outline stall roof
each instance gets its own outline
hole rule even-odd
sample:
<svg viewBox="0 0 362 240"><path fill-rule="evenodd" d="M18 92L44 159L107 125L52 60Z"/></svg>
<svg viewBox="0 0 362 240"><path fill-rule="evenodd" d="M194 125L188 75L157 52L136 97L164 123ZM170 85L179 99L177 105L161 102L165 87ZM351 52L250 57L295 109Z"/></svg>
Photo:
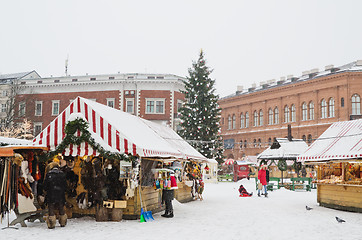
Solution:
<svg viewBox="0 0 362 240"><path fill-rule="evenodd" d="M14 156L14 151L19 150L30 150L28 149L37 150L46 150L49 148L41 146L22 145L15 145L17 146L11 145L9 145L7 146L0 147L0 157L9 157Z"/></svg>
<svg viewBox="0 0 362 240"><path fill-rule="evenodd" d="M275 143L271 146L258 155L257 158L261 160L296 160L298 156L306 150L308 146L302 139L292 139L292 141L290 141L286 138L277 138Z"/></svg>
<svg viewBox="0 0 362 240"><path fill-rule="evenodd" d="M170 128L153 123L149 121L93 101L78 96L67 108L44 129L33 141L33 143L47 146L53 151L62 141L65 137L64 128L67 122L71 121L77 118L83 119L89 124L88 129L95 141L108 151L137 155L144 157L176 158L202 160L207 159L199 153L190 145L179 136ZM79 146L69 145L64 152L66 156L70 155L74 156L95 155L99 154L86 143L83 143Z"/></svg>
<svg viewBox="0 0 362 240"><path fill-rule="evenodd" d="M21 139L14 138L0 137L0 144L5 145L32 145L32 141L31 140Z"/></svg>
<svg viewBox="0 0 362 240"><path fill-rule="evenodd" d="M298 161L303 161L312 163L315 162L322 162L334 160L357 159L362 159L362 119L357 120L347 121L333 123L306 151L298 157Z"/></svg>

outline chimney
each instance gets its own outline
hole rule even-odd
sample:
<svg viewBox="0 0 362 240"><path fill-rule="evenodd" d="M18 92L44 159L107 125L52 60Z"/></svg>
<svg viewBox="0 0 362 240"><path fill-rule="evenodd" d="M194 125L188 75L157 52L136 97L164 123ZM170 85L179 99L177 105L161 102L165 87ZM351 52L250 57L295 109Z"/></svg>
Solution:
<svg viewBox="0 0 362 240"><path fill-rule="evenodd" d="M319 69L317 68L313 68L315 69L310 70L309 75L310 79L311 78L315 76L319 73Z"/></svg>
<svg viewBox="0 0 362 240"><path fill-rule="evenodd" d="M251 87L252 88L248 88L248 92L251 92L255 90L256 86L256 85L254 82Z"/></svg>
<svg viewBox="0 0 362 240"><path fill-rule="evenodd" d="M236 94L239 94L243 92L243 86L238 85L237 88Z"/></svg>
<svg viewBox="0 0 362 240"><path fill-rule="evenodd" d="M331 71L334 67L334 65L333 64L325 66L325 71Z"/></svg>
<svg viewBox="0 0 362 240"><path fill-rule="evenodd" d="M277 85L280 85L284 83L285 81L285 77L280 77L280 79L281 80L277 81Z"/></svg>
<svg viewBox="0 0 362 240"><path fill-rule="evenodd" d="M292 141L292 135L291 126L292 125L288 124L288 141Z"/></svg>

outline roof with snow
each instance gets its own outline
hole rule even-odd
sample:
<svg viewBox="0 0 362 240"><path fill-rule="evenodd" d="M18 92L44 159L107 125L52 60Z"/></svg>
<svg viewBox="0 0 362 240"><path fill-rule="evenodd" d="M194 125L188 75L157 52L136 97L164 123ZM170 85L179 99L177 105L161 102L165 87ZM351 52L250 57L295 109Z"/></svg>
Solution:
<svg viewBox="0 0 362 240"><path fill-rule="evenodd" d="M269 89L277 87L284 86L296 83L303 81L306 81L318 78L345 72L362 72L362 60L358 60L347 64L336 67L332 65L327 69L323 71L307 71L306 73L302 73L302 75L298 77L290 76L287 80L274 81L276 80L269 81L262 83L261 81L260 86L252 86L251 88L245 89L241 91L237 91L233 94L224 97L219 100L227 99L238 96L242 95L246 95L255 92Z"/></svg>
<svg viewBox="0 0 362 240"><path fill-rule="evenodd" d="M10 138L4 137L0 137L0 145L32 145L32 141L24 139Z"/></svg>
<svg viewBox="0 0 362 240"><path fill-rule="evenodd" d="M315 162L322 162L334 160L357 159L362 159L362 119L357 120L347 121L333 123L304 153L298 156L298 161L303 161L312 163Z"/></svg>
<svg viewBox="0 0 362 240"><path fill-rule="evenodd" d="M277 138L275 142L268 148L258 155L257 158L261 160L296 160L298 156L304 152L308 147L308 145L301 139L292 139L292 141L290 141L286 138Z"/></svg>
<svg viewBox="0 0 362 240"><path fill-rule="evenodd" d="M32 70L34 71L24 72L17 73L5 74L0 74L0 81L2 82L8 80L12 80L25 78L28 75L34 72L39 76L36 72L36 71Z"/></svg>
<svg viewBox="0 0 362 240"><path fill-rule="evenodd" d="M78 118L84 119L89 125L87 130L91 133L92 138L107 151L137 155L144 157L175 158L185 159L206 160L206 158L198 152L178 135L170 128L149 121L130 114L78 96L73 102L34 139L32 143L48 146L53 151L62 141L65 137L64 128L67 122L72 121ZM80 146L71 145L66 148L64 153L66 156L70 155L74 156L95 155L99 154L87 143L83 142Z"/></svg>

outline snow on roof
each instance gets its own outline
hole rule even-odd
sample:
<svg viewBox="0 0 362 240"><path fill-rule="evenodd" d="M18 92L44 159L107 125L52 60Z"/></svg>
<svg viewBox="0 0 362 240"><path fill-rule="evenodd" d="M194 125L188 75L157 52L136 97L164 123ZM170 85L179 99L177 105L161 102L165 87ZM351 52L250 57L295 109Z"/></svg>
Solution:
<svg viewBox="0 0 362 240"><path fill-rule="evenodd" d="M32 145L32 141L24 139L10 138L4 137L0 137L0 145Z"/></svg>
<svg viewBox="0 0 362 240"><path fill-rule="evenodd" d="M362 119L357 120L347 121L333 123L306 151L298 157L298 161L313 162L320 162L332 160L357 159L362 159Z"/></svg>
<svg viewBox="0 0 362 240"><path fill-rule="evenodd" d="M275 160L294 160L307 149L308 145L301 139L294 139L291 141L285 138L278 138L276 139L277 143L275 143L270 147L265 150L257 156L258 159Z"/></svg>
<svg viewBox="0 0 362 240"><path fill-rule="evenodd" d="M34 144L43 144L53 150L61 143L65 136L62 130L67 122L80 117L89 123L88 130L97 143L107 150L114 152L137 154L142 157L161 157L166 158L170 157L181 158L188 158L204 160L206 158L199 153L180 137L171 129L143 119L130 114L84 98L77 97L66 109L43 130L33 141ZM82 143L81 146L70 146L65 150L65 155L81 156L85 155L98 154L88 144Z"/></svg>
<svg viewBox="0 0 362 240"><path fill-rule="evenodd" d="M27 75L31 73L32 72L34 71L31 71L29 72L14 73L8 74L1 74L0 76L0 80L13 79L18 79L22 78Z"/></svg>

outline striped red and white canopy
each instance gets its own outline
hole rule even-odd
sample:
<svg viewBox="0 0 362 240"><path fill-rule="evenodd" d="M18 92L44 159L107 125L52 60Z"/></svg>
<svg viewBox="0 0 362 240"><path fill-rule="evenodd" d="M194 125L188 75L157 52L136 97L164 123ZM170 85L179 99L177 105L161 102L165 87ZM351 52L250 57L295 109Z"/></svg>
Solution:
<svg viewBox="0 0 362 240"><path fill-rule="evenodd" d="M233 165L235 161L232 159L229 159L225 160L226 161L222 164L225 165Z"/></svg>
<svg viewBox="0 0 362 240"><path fill-rule="evenodd" d="M67 122L80 118L84 119L89 124L88 130L91 134L92 138L106 150L114 152L137 155L144 157L166 157L185 158L193 156L195 152L185 148L182 152L174 146L172 146L172 142L167 141L154 130L149 125L145 124L145 120L135 116L82 97L77 97L68 107L45 128L37 137L33 139L33 144L46 146L53 150L60 144L65 137L64 129ZM99 155L100 154L86 142L84 142L78 146L70 144L62 154L69 156ZM200 155L196 157L204 158L203 156L190 146L189 146ZM168 128L164 131L174 131ZM79 130L76 134L80 136Z"/></svg>

